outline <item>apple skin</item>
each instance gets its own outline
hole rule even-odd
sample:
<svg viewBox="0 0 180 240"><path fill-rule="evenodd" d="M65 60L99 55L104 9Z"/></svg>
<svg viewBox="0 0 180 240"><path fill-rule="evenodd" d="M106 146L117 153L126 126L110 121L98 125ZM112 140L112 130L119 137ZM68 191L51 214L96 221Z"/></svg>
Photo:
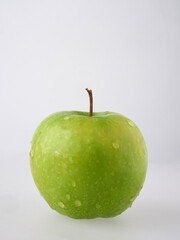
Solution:
<svg viewBox="0 0 180 240"><path fill-rule="evenodd" d="M51 208L64 215L78 219L87 219L101 217L105 218L117 216L130 207L142 188L145 178L147 167L147 149L142 134L136 125L129 119L117 113L111 112L94 112L91 118L88 112L72 111L63 111L51 115L42 122L37 129L33 137L30 155L30 164L33 177L36 185L40 192Z"/></svg>

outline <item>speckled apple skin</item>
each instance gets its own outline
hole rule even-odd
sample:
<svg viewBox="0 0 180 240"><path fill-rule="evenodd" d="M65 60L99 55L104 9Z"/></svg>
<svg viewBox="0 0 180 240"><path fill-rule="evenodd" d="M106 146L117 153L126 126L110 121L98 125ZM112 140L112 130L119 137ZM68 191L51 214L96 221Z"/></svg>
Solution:
<svg viewBox="0 0 180 240"><path fill-rule="evenodd" d="M109 112L94 112L91 118L87 112L70 111L68 112L63 111L53 114L48 117L40 124L35 133L32 140L32 146L30 154L30 164L33 177L36 185L40 192L51 208L62 214L66 215L72 218L82 219L83 218L87 219L101 217L112 217L120 214L128 208L139 194L144 182L147 168L147 149L142 134L136 125L129 119L117 113Z"/></svg>

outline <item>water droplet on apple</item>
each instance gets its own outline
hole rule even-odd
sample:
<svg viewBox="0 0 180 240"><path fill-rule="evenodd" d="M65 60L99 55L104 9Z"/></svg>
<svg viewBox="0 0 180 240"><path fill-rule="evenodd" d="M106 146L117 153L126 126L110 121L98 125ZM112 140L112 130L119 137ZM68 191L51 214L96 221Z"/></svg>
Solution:
<svg viewBox="0 0 180 240"><path fill-rule="evenodd" d="M63 120L67 120L71 117L67 116L63 118L65 119Z"/></svg>
<svg viewBox="0 0 180 240"><path fill-rule="evenodd" d="M80 200L75 200L75 205L76 207L80 207L82 204Z"/></svg>
<svg viewBox="0 0 180 240"><path fill-rule="evenodd" d="M69 201L71 197L70 194L66 194L66 197Z"/></svg>
<svg viewBox="0 0 180 240"><path fill-rule="evenodd" d="M58 204L61 208L64 208L65 206L63 202L61 201L59 201Z"/></svg>
<svg viewBox="0 0 180 240"><path fill-rule="evenodd" d="M130 202L133 202L135 198L136 197L132 197L130 200Z"/></svg>
<svg viewBox="0 0 180 240"><path fill-rule="evenodd" d="M33 157L34 155L33 151L30 152L30 157Z"/></svg>
<svg viewBox="0 0 180 240"><path fill-rule="evenodd" d="M61 152L56 151L54 153L57 157L60 153Z"/></svg>
<svg viewBox="0 0 180 240"><path fill-rule="evenodd" d="M128 120L128 124L132 127L136 126L135 125L131 120Z"/></svg>
<svg viewBox="0 0 180 240"><path fill-rule="evenodd" d="M96 204L96 208L98 209L102 206L100 204Z"/></svg>
<svg viewBox="0 0 180 240"><path fill-rule="evenodd" d="M115 143L112 143L113 148L118 149L119 148L119 144L117 142L113 142Z"/></svg>
<svg viewBox="0 0 180 240"><path fill-rule="evenodd" d="M74 181L72 181L72 186L75 187L76 187L76 182Z"/></svg>

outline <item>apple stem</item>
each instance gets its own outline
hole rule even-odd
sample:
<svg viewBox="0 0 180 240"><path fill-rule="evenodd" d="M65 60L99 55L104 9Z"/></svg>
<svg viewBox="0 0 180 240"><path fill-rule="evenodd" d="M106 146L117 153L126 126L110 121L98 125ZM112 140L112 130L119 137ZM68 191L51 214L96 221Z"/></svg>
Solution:
<svg viewBox="0 0 180 240"><path fill-rule="evenodd" d="M93 101L92 90L89 90L88 88L84 89L87 91L89 95L90 105L89 116L92 116L93 114Z"/></svg>

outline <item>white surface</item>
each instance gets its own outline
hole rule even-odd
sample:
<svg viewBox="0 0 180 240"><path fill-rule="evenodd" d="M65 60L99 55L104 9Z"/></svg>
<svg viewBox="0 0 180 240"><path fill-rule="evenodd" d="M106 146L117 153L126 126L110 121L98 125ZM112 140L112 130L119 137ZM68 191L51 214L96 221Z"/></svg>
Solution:
<svg viewBox="0 0 180 240"><path fill-rule="evenodd" d="M180 222L179 158L180 154L180 113L179 109L180 97L180 70L179 66L180 58L180 0L153 0L149 1L141 0L60 0L0 0L0 7L0 240L23 240L36 239L40 240L113 239L153 240L180 239L180 234L179 230ZM94 90L94 111L112 111L121 113L130 118L138 125L144 136L148 148L149 164L148 175L142 192L132 208L120 216L112 219L81 221L73 220L57 214L49 208L38 192L33 182L29 167L28 155L32 136L38 124L48 115L54 112L64 110L74 110L89 111L88 95L84 89L87 87Z"/></svg>
<svg viewBox="0 0 180 240"><path fill-rule="evenodd" d="M110 240L128 239L139 240L158 240L160 239L167 240L171 239L176 240L180 240L180 195L179 190L180 174L180 163L166 165L160 164L150 164L148 170L147 178L143 189L140 195L135 201L132 207L118 217L108 219L78 220L71 219L57 213L49 207L40 195L33 182L30 171L28 156L17 156L13 158L5 158L1 167L1 185L3 181L0 198L0 239L5 240L30 240L34 239L53 240L93 240Z"/></svg>

